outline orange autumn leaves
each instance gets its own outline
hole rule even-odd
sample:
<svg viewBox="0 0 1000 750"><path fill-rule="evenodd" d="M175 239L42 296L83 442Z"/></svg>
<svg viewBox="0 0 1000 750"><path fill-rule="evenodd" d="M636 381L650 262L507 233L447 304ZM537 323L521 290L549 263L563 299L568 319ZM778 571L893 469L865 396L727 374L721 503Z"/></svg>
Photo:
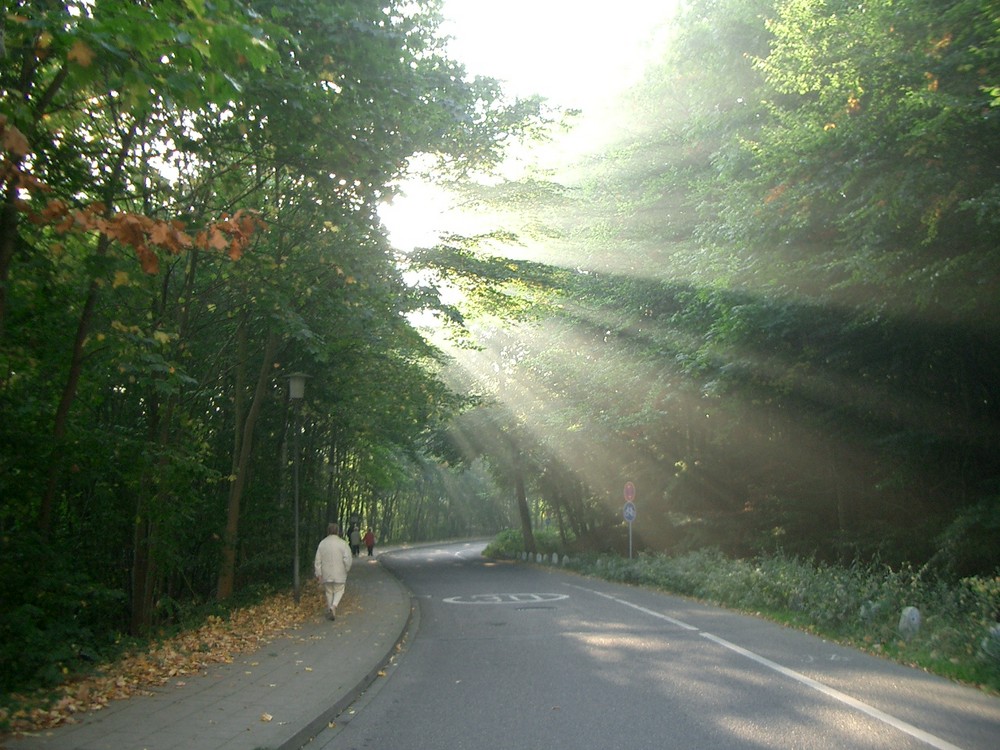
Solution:
<svg viewBox="0 0 1000 750"><path fill-rule="evenodd" d="M201 626L160 642L149 650L132 653L112 663L102 665L92 675L72 679L52 691L41 691L31 696L10 696L21 708L0 708L0 745L4 731L16 734L33 732L73 722L76 715L106 707L111 701L149 693L150 688L168 683L182 689L189 678L202 673L212 665L232 663L238 655L256 652L271 641L296 629L316 615L321 594L317 588L309 590L311 597L302 605L296 605L289 593L276 594L256 605L234 610L226 621L213 615Z"/></svg>
<svg viewBox="0 0 1000 750"><path fill-rule="evenodd" d="M159 271L159 259L156 248L174 255L193 248L226 252L232 260L239 260L256 232L264 228L265 224L256 213L239 209L234 215L225 215L192 237L185 230L185 224L179 220L167 221L157 220L141 214L119 213L108 215L103 204L97 203L80 208L71 208L61 200L52 200L40 211L30 217L37 223L51 225L60 235L72 232L96 232L134 250L142 268L147 273L154 274Z"/></svg>
<svg viewBox="0 0 1000 750"><path fill-rule="evenodd" d="M31 151L30 143L21 131L9 123L5 115L0 115L0 147L3 153L0 163L0 182L5 188L4 193L19 212L27 214L29 220L38 225L51 226L58 234L93 232L133 250L144 272L155 275L159 270L159 257L157 250L175 255L194 248L224 252L233 260L240 259L256 233L267 227L256 212L241 209L232 214L226 214L193 235L187 232L185 223L178 220L159 220L143 214L109 211L102 202L73 207L60 199L51 199L40 209L32 210L24 197L50 192L50 188L33 177L23 166Z"/></svg>

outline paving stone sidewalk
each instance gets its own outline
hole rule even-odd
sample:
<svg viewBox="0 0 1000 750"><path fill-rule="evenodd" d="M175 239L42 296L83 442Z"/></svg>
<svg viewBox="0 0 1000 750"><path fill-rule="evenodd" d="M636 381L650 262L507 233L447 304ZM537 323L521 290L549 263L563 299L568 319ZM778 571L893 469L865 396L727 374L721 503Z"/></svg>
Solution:
<svg viewBox="0 0 1000 750"><path fill-rule="evenodd" d="M172 683L152 689L154 694L114 702L103 710L83 715L77 723L3 742L0 748L19 750L298 750L348 706L375 678L392 655L409 622L411 613L411 594L375 559L358 557L347 584L356 604L332 622L323 619L318 599L316 616L299 628L275 639L255 653L239 655L232 664L213 666L201 675L185 677L182 686Z"/></svg>

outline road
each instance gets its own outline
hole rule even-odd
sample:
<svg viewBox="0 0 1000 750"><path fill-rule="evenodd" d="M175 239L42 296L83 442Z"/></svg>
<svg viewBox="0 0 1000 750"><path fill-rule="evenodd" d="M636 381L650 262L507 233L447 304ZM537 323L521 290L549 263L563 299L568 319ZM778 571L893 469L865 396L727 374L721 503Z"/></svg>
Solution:
<svg viewBox="0 0 1000 750"><path fill-rule="evenodd" d="M415 628L405 647L380 681L308 747L326 750L411 750L621 748L710 748L883 749L996 750L1000 745L1000 699L774 624L659 593L583 577L554 568L492 561L480 557L483 544L461 544L397 551L381 559L409 587L420 605Z"/></svg>

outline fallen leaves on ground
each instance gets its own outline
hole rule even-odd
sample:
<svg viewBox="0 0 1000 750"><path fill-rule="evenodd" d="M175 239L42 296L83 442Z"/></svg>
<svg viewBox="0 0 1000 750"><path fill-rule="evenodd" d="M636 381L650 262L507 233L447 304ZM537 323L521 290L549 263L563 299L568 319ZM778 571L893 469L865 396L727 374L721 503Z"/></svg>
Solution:
<svg viewBox="0 0 1000 750"><path fill-rule="evenodd" d="M202 626L153 645L148 651L131 653L113 662L101 665L92 675L72 680L54 689L27 695L12 695L9 702L21 706L16 710L0 708L0 727L15 735L34 732L73 722L76 715L106 707L111 701L149 693L150 689L174 681L177 688L187 683L176 678L201 673L211 665L232 663L237 655L255 652L284 632L300 627L304 621L316 618L321 610L322 592L311 582L304 587L300 605L296 605L290 593L277 594L255 605L233 611L227 620L213 615ZM350 607L349 596L345 596L343 611Z"/></svg>

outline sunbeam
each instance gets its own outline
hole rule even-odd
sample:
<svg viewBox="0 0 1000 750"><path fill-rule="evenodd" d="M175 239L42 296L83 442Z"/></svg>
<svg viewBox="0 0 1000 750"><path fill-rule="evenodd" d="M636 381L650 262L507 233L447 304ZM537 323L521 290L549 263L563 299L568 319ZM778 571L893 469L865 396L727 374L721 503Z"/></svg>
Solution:
<svg viewBox="0 0 1000 750"><path fill-rule="evenodd" d="M835 557L896 547L888 555L928 557L931 537L994 484L996 332L994 250L911 236L887 222L862 231L854 225L872 218L868 208L855 209L846 185L819 200L825 181L792 199L794 159L777 165L769 188L748 166L786 122L747 97L762 81L753 56L769 54L747 18L707 29L701 17L650 15L638 4L632 19L648 19L628 32L614 85L591 87L573 130L518 154L518 165L499 180L464 183L455 192L426 192L405 244L432 249L422 257L467 294L455 302L475 320L480 313L510 318L471 326L481 348L449 349L463 378L495 403L498 453L514 443L537 462L532 502L561 514L562 490L546 484L556 475L619 527L622 483L631 479L639 488L640 538L654 548L668 548L685 533L738 554L779 547ZM493 72L512 80L517 94L537 88L572 107L577 72L569 43L595 44L592 33L549 18L524 31L526 53L500 55ZM674 45L714 54L721 42L723 79L707 78ZM456 435L473 454L481 452L482 424L457 422ZM469 30L477 72L498 50ZM526 13L488 19L488 24L525 23ZM674 22L688 24L679 38L656 33ZM455 50L465 50L459 18L454 21ZM845 132L848 123L826 124L819 133ZM923 207L917 226L938 222ZM540 63L548 54L565 62L560 68ZM815 169L837 158L819 151ZM540 34L554 37L550 46L530 41ZM730 177L743 181L739 196L730 189ZM621 30L608 24L606 43Z"/></svg>

